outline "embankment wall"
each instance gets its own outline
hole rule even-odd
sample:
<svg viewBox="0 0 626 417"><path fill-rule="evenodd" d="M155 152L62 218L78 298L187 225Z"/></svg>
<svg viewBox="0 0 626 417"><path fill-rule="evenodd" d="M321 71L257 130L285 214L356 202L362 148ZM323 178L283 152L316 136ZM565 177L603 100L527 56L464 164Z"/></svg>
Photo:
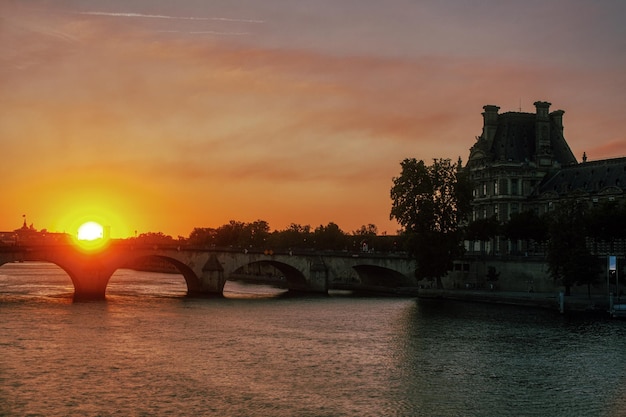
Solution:
<svg viewBox="0 0 626 417"><path fill-rule="evenodd" d="M502 259L495 257L487 257L480 259L469 259L455 262L453 270L441 280L446 289L491 289L503 291L526 292L558 292L563 290L563 286L553 280L549 273L548 266L544 258L536 257L522 257L510 259ZM597 284L591 288L593 294L607 294L606 280L599 279ZM572 288L572 293L587 293L587 286L576 286Z"/></svg>

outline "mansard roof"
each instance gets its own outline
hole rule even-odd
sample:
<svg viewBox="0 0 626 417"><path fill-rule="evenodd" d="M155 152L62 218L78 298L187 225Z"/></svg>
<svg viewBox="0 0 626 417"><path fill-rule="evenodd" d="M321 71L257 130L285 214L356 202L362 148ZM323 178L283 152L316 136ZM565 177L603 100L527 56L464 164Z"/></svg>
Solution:
<svg viewBox="0 0 626 417"><path fill-rule="evenodd" d="M508 112L493 115L497 118L493 124L495 131L491 139L485 129L470 151L470 160L480 159L486 162L510 162L515 163L534 162L538 153L537 144L537 114L521 112ZM563 112L559 110L551 113L548 119L550 127L549 132L549 138L551 150L551 158L561 166L567 166L578 163L563 135L563 128L559 119Z"/></svg>
<svg viewBox="0 0 626 417"><path fill-rule="evenodd" d="M577 195L614 195L626 193L626 157L618 158L602 160L590 162L585 162L572 166L563 168L556 172L546 177L537 191L536 195L546 197L573 197Z"/></svg>
<svg viewBox="0 0 626 417"><path fill-rule="evenodd" d="M498 116L497 128L495 134L491 147L488 151L494 160L501 160L513 162L519 162L532 161L536 152L535 139L535 114L529 113L523 113L507 112Z"/></svg>

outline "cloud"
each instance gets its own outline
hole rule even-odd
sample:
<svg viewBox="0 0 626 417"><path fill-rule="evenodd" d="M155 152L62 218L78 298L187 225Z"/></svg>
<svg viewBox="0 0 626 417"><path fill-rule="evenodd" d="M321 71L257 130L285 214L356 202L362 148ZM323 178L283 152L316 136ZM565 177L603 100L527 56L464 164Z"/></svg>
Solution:
<svg viewBox="0 0 626 417"><path fill-rule="evenodd" d="M160 15L125 12L113 12L91 11L84 12L73 12L80 15L81 15L112 17L133 18L152 19L190 20L191 21L213 21L226 22L247 23L258 24L265 23L265 20L218 17L184 16Z"/></svg>
<svg viewBox="0 0 626 417"><path fill-rule="evenodd" d="M611 92L624 81L620 69L601 72L537 61L438 54L402 56L335 54L303 47L273 47L256 43L253 37L162 36L157 30L195 31L204 21L183 20L180 28L169 15L124 16L61 13L17 16L11 29L0 32L3 101L0 105L0 131L5 161L0 169L8 185L7 199L19 201L23 184L34 186L43 177L62 188L72 176L80 178L91 171L90 182L111 194L118 188L125 197L166 220L184 211L186 218L209 225L239 214L267 220L277 227L293 222L316 223L339 222L344 229L356 229L360 224L388 222L389 187L404 157L465 159L482 127L482 105L499 104L501 112L516 111L522 102L523 111L534 111L532 102L544 99L565 110L565 134L576 154L616 156L625 154L620 110L625 106L624 98ZM116 185L128 183L139 189L143 183L151 190L138 203L131 189L105 186L112 176ZM245 21L224 22L226 29L251 26ZM135 24L135 20L161 21L165 26L149 26Z"/></svg>
<svg viewBox="0 0 626 417"><path fill-rule="evenodd" d="M98 18L108 18L125 20L142 21L143 24L136 24L145 30L153 33L177 35L237 36L246 36L252 33L248 30L232 30L238 27L242 28L246 26L264 24L265 20L257 19L234 18L226 17L183 16L160 14L152 14L127 12L83 11L70 13L80 16ZM156 26L145 23L150 20L163 21L170 21L165 26L161 25ZM207 28L206 23L218 24L217 28Z"/></svg>
<svg viewBox="0 0 626 417"><path fill-rule="evenodd" d="M389 159L393 165L405 155L423 158L464 156L474 137L480 133L482 104L500 104L506 112L506 103L500 102L505 91L512 111L520 100L515 90L538 95L526 98L526 104L538 99L552 99L540 93L556 78L584 81L584 76L576 73L562 75L554 68L495 61L486 64L478 60L450 57L396 58L334 56L310 51L265 49L225 43L157 40L112 33L103 25L82 36L83 48L58 60L48 58L45 78L34 78L29 74L26 83L18 82L13 94L29 94L29 112L40 110L48 131L46 141L64 142L76 158L95 158L109 148L118 152L107 157L112 160L142 150L148 163L158 165L175 157L190 165L203 164L198 155L208 155L223 172L236 173L236 177L274 180L282 175L288 182L325 177L316 170L338 179L374 175ZM215 171L204 168L193 170L195 174L215 175ZM86 142L85 134L94 138L88 146L76 146ZM255 168L259 160L267 161L265 169ZM306 168L299 171L290 169L292 163ZM57 106L47 107L53 94Z"/></svg>

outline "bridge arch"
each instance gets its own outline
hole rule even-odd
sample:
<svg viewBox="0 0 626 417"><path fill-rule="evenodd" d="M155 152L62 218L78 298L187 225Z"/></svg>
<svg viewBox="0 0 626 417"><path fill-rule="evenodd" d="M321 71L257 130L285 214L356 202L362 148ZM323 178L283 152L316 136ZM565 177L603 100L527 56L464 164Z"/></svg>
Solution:
<svg viewBox="0 0 626 417"><path fill-rule="evenodd" d="M119 265L115 270L127 267L133 268L142 264L142 261L159 260L174 267L183 277L186 283L188 295L202 293L202 286L200 280L195 272L186 264L177 259L170 256L157 254L140 254L132 257L132 260L126 262Z"/></svg>
<svg viewBox="0 0 626 417"><path fill-rule="evenodd" d="M67 277L72 284L75 290L79 280L76 278L76 274L71 271L73 270L65 266L65 264L50 259L42 258L37 260L25 261L27 263L30 262L34 262L46 264L53 265L63 272ZM19 263L17 264L22 264L23 261L17 261L9 259L5 259L0 256L0 268L5 265Z"/></svg>
<svg viewBox="0 0 626 417"><path fill-rule="evenodd" d="M70 279L74 288L74 299L91 299L104 298L104 289L112 273L105 268L101 268L103 264L100 259L90 264L85 263L86 255L80 252L71 252L64 247L59 251L47 251L40 248L33 250L28 250L24 253L19 253L19 257L11 256L11 252L6 253L7 258L1 256L0 263L3 264L10 262L43 262L52 264L64 271ZM87 274L90 279L84 279ZM74 257L68 256L73 253Z"/></svg>
<svg viewBox="0 0 626 417"><path fill-rule="evenodd" d="M290 253L253 253L255 252L183 247L144 247L125 242L118 242L101 251L87 253L79 250L71 245L27 246L0 248L0 263L20 261L45 261L58 266L70 277L75 289L75 299L104 299L108 282L115 271L122 268L129 268L140 259L158 259L174 267L184 277L189 295L222 295L225 282L233 272L244 266L257 263L270 265L284 275L288 290L300 292L323 293L331 288L356 286L360 289L383 290L394 287L410 287L415 285L413 273L415 268L414 261L406 258L318 252L296 254Z"/></svg>
<svg viewBox="0 0 626 417"><path fill-rule="evenodd" d="M234 273L250 265L270 265L283 274L288 289L296 289L306 285L306 278L302 271L289 264L272 259L268 259L266 260L254 260L239 266L232 272ZM230 276L225 278L230 279Z"/></svg>
<svg viewBox="0 0 626 417"><path fill-rule="evenodd" d="M387 287L391 288L396 287L410 286L413 285L411 278L395 270L377 265L356 265L352 267L357 273L361 282L361 285L365 287Z"/></svg>

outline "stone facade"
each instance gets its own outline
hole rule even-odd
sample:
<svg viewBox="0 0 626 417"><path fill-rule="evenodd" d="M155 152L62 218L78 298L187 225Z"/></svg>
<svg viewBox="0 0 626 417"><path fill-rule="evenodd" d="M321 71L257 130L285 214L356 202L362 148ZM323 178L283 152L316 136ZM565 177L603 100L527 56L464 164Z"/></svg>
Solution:
<svg viewBox="0 0 626 417"><path fill-rule="evenodd" d="M558 292L561 287L550 277L547 265L544 259L540 257L496 258L483 257L454 262L454 268L442 281L445 289L489 289L522 292Z"/></svg>
<svg viewBox="0 0 626 417"><path fill-rule="evenodd" d="M484 106L484 122L483 131L471 148L468 161L464 169L469 171L470 178L473 183L473 205L472 220L495 216L501 221L506 221L512 213L520 212L530 209L530 197L535 194L543 179L550 173L561 168L576 165L577 161L563 136L563 110L558 110L549 114L549 102L535 102L537 113L524 113L510 112L498 114L499 107L491 105Z"/></svg>
<svg viewBox="0 0 626 417"><path fill-rule="evenodd" d="M465 167L473 184L472 220L485 219L494 216L502 223L507 222L512 214L531 210L539 214L547 212L560 201L567 199L584 199L595 205L605 200L623 199L626 191L626 158L621 158L588 162L583 154L583 162L579 164L564 137L563 110L549 111L551 103L540 101L535 102L536 113L510 112L499 114L499 107L492 105L483 106L483 131L471 148L469 158ZM472 251L507 253L511 251L512 243L497 239L493 242L468 242L467 250Z"/></svg>
<svg viewBox="0 0 626 417"><path fill-rule="evenodd" d="M582 163L566 167L553 173L545 178L540 185L531 196L531 200L539 213L544 213L550 210L552 206L560 201L574 199L578 200L582 199L588 201L591 205L595 206L605 201L623 201L626 194L626 157L587 162L585 156Z"/></svg>
<svg viewBox="0 0 626 417"><path fill-rule="evenodd" d="M626 157L588 162L585 154L579 164L564 137L563 110L549 111L551 103L539 101L535 103L536 113L510 112L499 114L499 107L492 105L483 106L483 131L470 150L469 158L463 169L468 173L473 185L473 196L471 221L495 216L500 223L507 222L512 214L531 210L541 215L551 210L560 202L573 199L586 201L591 205L600 204L604 201L626 201ZM460 288L466 285L489 288L489 267L498 272L498 287L512 291L530 290L547 291L559 288L549 276L544 257L540 254L529 253L527 248L521 248L522 242L510 242L498 237L489 242L466 242L468 258L455 262L454 269L447 277L450 287Z"/></svg>

